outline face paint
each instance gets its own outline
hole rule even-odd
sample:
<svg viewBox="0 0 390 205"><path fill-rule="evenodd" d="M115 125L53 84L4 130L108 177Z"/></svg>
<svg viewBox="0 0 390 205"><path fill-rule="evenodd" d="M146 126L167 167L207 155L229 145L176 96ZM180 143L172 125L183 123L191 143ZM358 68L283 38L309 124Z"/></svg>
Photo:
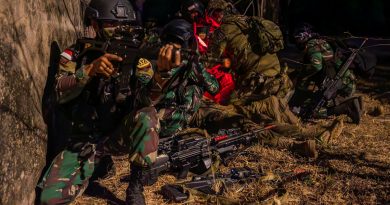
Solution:
<svg viewBox="0 0 390 205"><path fill-rule="evenodd" d="M102 29L103 31L103 33L104 37L109 38L113 37L115 33L116 27L106 27Z"/></svg>

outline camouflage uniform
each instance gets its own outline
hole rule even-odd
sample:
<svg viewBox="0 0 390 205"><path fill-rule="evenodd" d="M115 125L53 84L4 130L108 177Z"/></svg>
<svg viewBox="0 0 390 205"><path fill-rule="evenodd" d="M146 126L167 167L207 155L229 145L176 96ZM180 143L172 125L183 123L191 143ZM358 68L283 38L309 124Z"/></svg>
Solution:
<svg viewBox="0 0 390 205"><path fill-rule="evenodd" d="M294 104L303 105L307 105L311 103L312 97L311 97L321 84L325 76L334 77L337 73L342 63L341 59L337 56L330 45L326 40L318 38L313 38L306 43L305 54L305 63L310 64L304 68L300 75L298 82L297 89L294 100ZM347 70L343 77L343 86L338 92L339 95L343 97L348 97L352 95L355 91L356 87L355 81L355 77L352 70ZM303 96L305 96L305 99L298 99Z"/></svg>
<svg viewBox="0 0 390 205"><path fill-rule="evenodd" d="M236 77L236 89L233 93L231 103L242 108L237 111L252 120L257 120L259 115L261 120L272 120L282 123L290 123L295 124L299 120L288 110L287 101L292 93L292 82L287 75L285 71L281 68L279 60L275 53L260 53L254 50L255 41L259 40L252 34L247 34L251 28L246 17L238 15L227 15L223 20L220 28L214 32L211 41L210 50L216 58L222 55L226 55L233 60L233 66ZM278 46L282 48L281 42L278 41Z"/></svg>
<svg viewBox="0 0 390 205"><path fill-rule="evenodd" d="M144 89L137 89L141 92L136 93L136 99L141 99L136 103L136 107L153 106L157 109L158 116L161 126L160 137L167 137L185 128L191 120L194 114L198 111L203 94L206 91L212 94L218 93L219 87L218 83L214 77L207 72L203 65L198 63L185 61L183 66L172 69L172 78L167 83L169 84L163 89L158 87L160 86L151 80L151 82L146 81L142 82ZM151 97L141 97L149 95Z"/></svg>
<svg viewBox="0 0 390 205"><path fill-rule="evenodd" d="M72 128L69 137L70 141L68 147L55 158L45 175L41 184L43 190L41 196L41 204L48 204L69 203L86 188L88 181L101 157L108 153L113 154L128 154L132 162L142 165L149 165L155 160L157 153L159 124L155 107L146 107L133 112L129 95L124 102L117 102L114 90L113 83L101 77L89 77L85 75L82 63L75 62L80 51L76 45L62 52L56 88L59 102L64 111L72 121ZM96 59L96 56L86 56L87 61ZM138 66L146 64L139 62Z"/></svg>
<svg viewBox="0 0 390 205"><path fill-rule="evenodd" d="M241 108L232 105L224 106L207 101L203 101L200 108L191 121L191 127L199 127L208 131L206 132L215 134L221 129L239 128L244 132L254 131L263 128L268 122L263 122L259 124L250 120L245 116L238 113L238 109ZM258 142L263 145L279 148L288 149L296 153L304 156L317 158L317 155L315 141L309 139L313 139L312 135L308 137L298 126L289 124L272 122L272 123L276 127L269 129L256 133L256 137L258 138ZM298 141L293 138L298 138L305 141Z"/></svg>
<svg viewBox="0 0 390 205"><path fill-rule="evenodd" d="M334 68L337 72L342 63L340 59L335 54L329 43L322 39L313 39L308 41L306 51L306 57L305 55L306 62L310 62L311 66L307 67L303 74L302 83L301 81L300 87L307 87L309 82L315 75L321 71L325 72L328 75L335 75L327 72L333 72L325 70ZM347 70L343 77L343 83L344 87L341 90L341 94L345 96L350 96L355 90L355 76L351 70ZM323 78L323 74L320 78Z"/></svg>

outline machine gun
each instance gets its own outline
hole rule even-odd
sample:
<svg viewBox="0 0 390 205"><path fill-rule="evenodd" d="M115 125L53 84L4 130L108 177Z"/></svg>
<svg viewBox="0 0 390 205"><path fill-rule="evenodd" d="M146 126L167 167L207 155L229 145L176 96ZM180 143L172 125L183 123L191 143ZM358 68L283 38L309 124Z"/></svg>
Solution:
<svg viewBox="0 0 390 205"><path fill-rule="evenodd" d="M245 133L243 133L238 129L221 130L218 134L209 139L208 139L201 135L197 134L186 136L176 135L166 138L160 139L157 161L145 171L144 184L151 185L155 183L160 173L169 171L175 173L177 178L185 178L190 171L196 174L202 174L210 168L216 156L220 156L224 163L228 160L244 146L249 146L258 140L257 134L273 128L276 126L274 124L266 127Z"/></svg>
<svg viewBox="0 0 390 205"><path fill-rule="evenodd" d="M301 115L304 119L310 119L318 113L321 108L325 105L325 103L332 99L337 95L337 91L342 87L342 78L354 60L359 51L362 49L367 40L368 39L365 39L358 49L354 49L349 57L344 63L341 67L336 76L332 78L333 77L326 76L321 85L319 91L316 92L314 100L314 103L309 107L304 110Z"/></svg>

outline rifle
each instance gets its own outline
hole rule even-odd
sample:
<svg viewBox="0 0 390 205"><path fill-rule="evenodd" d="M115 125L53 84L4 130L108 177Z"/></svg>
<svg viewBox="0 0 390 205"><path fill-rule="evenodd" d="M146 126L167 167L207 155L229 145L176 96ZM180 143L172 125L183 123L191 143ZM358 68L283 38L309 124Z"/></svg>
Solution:
<svg viewBox="0 0 390 205"><path fill-rule="evenodd" d="M303 179L311 173L302 169L297 169L292 171L284 172L278 174L266 173L257 173L248 167L240 167L238 168L232 168L228 174L224 174L218 173L214 175L202 176L197 176L193 177L190 181L182 183L176 184L168 184L164 185L161 189L161 194L167 199L174 202L178 203L186 201L189 197L188 193L184 190L195 190L208 195L222 195L226 187L232 186L234 184L242 184L258 180L276 182L277 188L270 191L268 195L272 195L278 192L283 187L284 183L298 179ZM218 190L213 189L216 182L221 182L223 186Z"/></svg>
<svg viewBox="0 0 390 205"><path fill-rule="evenodd" d="M353 49L351 54L341 67L339 71L334 78L327 76L326 76L321 85L319 90L316 95L313 105L311 106L302 113L302 117L305 119L309 119L316 115L319 111L324 105L327 102L332 99L337 95L337 91L342 87L342 78L354 60L359 51L362 49L367 40L368 39L365 39L358 49Z"/></svg>
<svg viewBox="0 0 390 205"><path fill-rule="evenodd" d="M121 62L113 62L114 67L116 70L115 74L104 81L109 82L113 82L115 86L115 97L118 102L123 102L130 91L130 80L133 75L133 69L135 65L135 60L140 57L139 50L144 33L142 27L125 25L127 26L118 26L113 33L113 36L105 40L98 40L86 38L78 39L76 44L81 47L81 52L76 59L79 65L89 64L92 59L88 59L87 56L99 57L107 53L118 55L123 59Z"/></svg>
<svg viewBox="0 0 390 205"><path fill-rule="evenodd" d="M262 173L256 173L251 169L247 167L241 167L239 168L232 168L228 174L219 173L215 175L201 176L197 176L193 177L190 181L180 184L168 184L164 185L161 189L161 193L167 200L173 201L177 203L186 201L189 196L185 192L183 188L196 190L208 194L217 195L221 195L224 191L223 187L218 191L213 190L213 185L218 182L222 182L223 186L230 186L237 183L246 183L260 178L266 175Z"/></svg>
<svg viewBox="0 0 390 205"><path fill-rule="evenodd" d="M231 159L234 154L240 151L241 146L249 146L258 140L257 132L258 133L274 128L276 125L272 125L245 133L243 133L238 129L220 130L217 135L213 136L210 140L200 135L193 135L184 137L179 135L174 135L170 137L161 139L160 138L157 161L145 171L145 176L143 180L145 185L151 185L155 183L160 173L169 171L175 173L177 178L181 179L186 178L189 171L196 174L202 174L211 168L215 156L219 155L224 163Z"/></svg>

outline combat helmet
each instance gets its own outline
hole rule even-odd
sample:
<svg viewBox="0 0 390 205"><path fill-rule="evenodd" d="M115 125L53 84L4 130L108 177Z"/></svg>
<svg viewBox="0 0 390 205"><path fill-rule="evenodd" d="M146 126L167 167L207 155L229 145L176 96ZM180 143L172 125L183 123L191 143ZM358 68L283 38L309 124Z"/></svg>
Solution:
<svg viewBox="0 0 390 205"><path fill-rule="evenodd" d="M183 19L175 19L166 24L161 33L160 37L162 42L165 43L176 43L180 44L183 48L192 48L196 42L195 38L194 37L193 28L191 24L187 21Z"/></svg>
<svg viewBox="0 0 390 205"><path fill-rule="evenodd" d="M186 0L181 4L180 13L183 18L192 23L192 22L196 21L197 23L198 19L203 18L205 13L205 8L202 2L198 0ZM195 19L191 16L193 12L197 12L198 14Z"/></svg>
<svg viewBox="0 0 390 205"><path fill-rule="evenodd" d="M294 34L294 38L297 45L299 46L306 43L308 41L312 38L318 36L319 34L314 32L313 26L307 23L303 23L295 29Z"/></svg>
<svg viewBox="0 0 390 205"><path fill-rule="evenodd" d="M136 22L136 14L133 7L130 2L131 1L125 0L91 0L91 1L86 9L85 14L85 19L94 19L100 22L104 21L125 22Z"/></svg>
<svg viewBox="0 0 390 205"><path fill-rule="evenodd" d="M228 1L224 0L210 0L207 7L208 15L211 15L211 13L217 10L221 10L225 12L227 14L238 14L238 11L237 11L232 3Z"/></svg>

